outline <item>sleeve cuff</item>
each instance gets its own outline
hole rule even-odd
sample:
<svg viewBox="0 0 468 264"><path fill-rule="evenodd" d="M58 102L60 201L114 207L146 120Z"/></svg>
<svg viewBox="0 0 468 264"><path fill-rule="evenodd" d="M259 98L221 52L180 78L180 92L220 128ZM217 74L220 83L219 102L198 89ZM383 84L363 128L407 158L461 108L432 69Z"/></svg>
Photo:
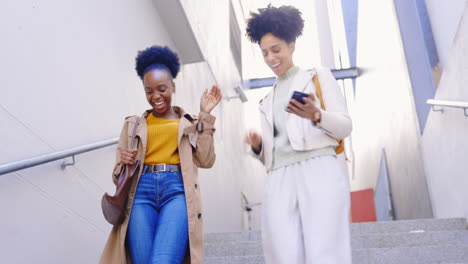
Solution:
<svg viewBox="0 0 468 264"><path fill-rule="evenodd" d="M320 122L315 122L316 127L323 130L328 133L332 133L329 130L324 127L324 125L326 126L328 121L329 115L328 117L329 113L327 111L321 110L321 115Z"/></svg>
<svg viewBox="0 0 468 264"><path fill-rule="evenodd" d="M213 125L215 123L216 117L208 113L204 112L199 112L199 116L198 117L199 121L203 121L203 122Z"/></svg>

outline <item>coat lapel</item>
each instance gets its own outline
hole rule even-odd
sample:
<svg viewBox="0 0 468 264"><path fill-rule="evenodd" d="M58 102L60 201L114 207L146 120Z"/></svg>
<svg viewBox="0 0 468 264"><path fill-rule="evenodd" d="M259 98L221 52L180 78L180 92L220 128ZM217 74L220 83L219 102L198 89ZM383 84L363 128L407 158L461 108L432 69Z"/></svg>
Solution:
<svg viewBox="0 0 468 264"><path fill-rule="evenodd" d="M178 138L178 144L180 145L181 140L184 134L184 132L185 128L186 128L193 125L188 119L183 116L180 119L179 125Z"/></svg>
<svg viewBox="0 0 468 264"><path fill-rule="evenodd" d="M194 120L196 119L194 118L193 117L190 121L186 116L188 115L182 108L175 106L174 109L176 113L180 116L180 119L178 131L178 144L180 147L180 143L182 138L184 134L184 130L188 127L193 126L192 120ZM192 140L189 134L189 137L192 144Z"/></svg>
<svg viewBox="0 0 468 264"><path fill-rule="evenodd" d="M312 81L312 77L315 75L315 71L310 72L306 71L300 70L298 74L298 76L296 76L292 84L289 88L289 94L292 95L293 91L298 91L305 92L307 85Z"/></svg>
<svg viewBox="0 0 468 264"><path fill-rule="evenodd" d="M140 122L137 128L136 134L140 139L143 146L147 146L147 125L146 118L150 112L152 110L147 110L142 114Z"/></svg>
<svg viewBox="0 0 468 264"><path fill-rule="evenodd" d="M260 111L264 116L271 128L273 128L273 95L275 86L274 88L273 86L273 90L269 93L266 96L261 102L259 108Z"/></svg>

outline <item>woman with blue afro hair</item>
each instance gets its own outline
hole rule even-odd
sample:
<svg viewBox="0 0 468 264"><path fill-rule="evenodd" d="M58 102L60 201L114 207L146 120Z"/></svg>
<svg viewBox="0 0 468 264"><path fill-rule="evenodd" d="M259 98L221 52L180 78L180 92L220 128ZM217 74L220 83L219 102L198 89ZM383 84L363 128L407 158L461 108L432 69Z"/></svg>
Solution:
<svg viewBox="0 0 468 264"><path fill-rule="evenodd" d="M304 23L299 10L292 6L274 7L270 5L252 13L247 22L246 34L249 40L259 45L265 63L276 76L276 82L272 90L260 103L262 133L252 131L246 135L245 140L250 146L253 152L264 164L268 173L262 206L262 238L266 264L287 263L303 264L308 263L350 264L351 260L349 225L350 190L340 142L351 133L352 127L345 101L338 84L329 69L315 68L311 71L304 70L294 64L293 57L296 41L303 31Z"/></svg>
<svg viewBox="0 0 468 264"><path fill-rule="evenodd" d="M181 107L172 105L172 99L176 89L175 79L180 69L178 55L167 47L153 46L137 53L135 70L142 82L147 101L151 108L139 116L131 116L125 120L117 148L117 159L113 173L113 180L117 185L120 172L128 165L132 170L131 184L123 220L105 216L107 220L114 225L99 263L182 263L201 264L203 260L202 217L200 189L198 179L198 168L211 168L215 161L214 140L214 127L215 117L210 113L219 103L222 97L221 90L217 85L213 85L210 90L206 89L201 96L199 116L186 113ZM129 148L133 129L136 128L136 148Z"/></svg>

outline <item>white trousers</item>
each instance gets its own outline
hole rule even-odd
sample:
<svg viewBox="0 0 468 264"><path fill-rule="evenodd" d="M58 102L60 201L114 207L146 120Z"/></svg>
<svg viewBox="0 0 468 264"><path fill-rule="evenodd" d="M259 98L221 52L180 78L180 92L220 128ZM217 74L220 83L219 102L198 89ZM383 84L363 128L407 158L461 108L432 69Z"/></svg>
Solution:
<svg viewBox="0 0 468 264"><path fill-rule="evenodd" d="M263 203L262 228L262 239L266 264L351 264L351 253L349 223L350 193L348 179L339 160L333 156L322 156L304 161L269 172L266 181Z"/></svg>

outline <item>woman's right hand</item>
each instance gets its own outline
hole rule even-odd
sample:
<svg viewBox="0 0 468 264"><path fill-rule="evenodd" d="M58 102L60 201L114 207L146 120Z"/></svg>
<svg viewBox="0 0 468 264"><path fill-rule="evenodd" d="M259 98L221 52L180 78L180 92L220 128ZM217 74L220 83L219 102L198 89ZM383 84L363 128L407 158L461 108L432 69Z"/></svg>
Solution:
<svg viewBox="0 0 468 264"><path fill-rule="evenodd" d="M253 151L257 153L257 154L260 153L262 145L262 138L260 134L256 132L250 131L250 132L246 134L244 141L251 147Z"/></svg>
<svg viewBox="0 0 468 264"><path fill-rule="evenodd" d="M121 149L120 152L120 160L122 164L129 165L134 164L136 159L137 149L129 150L131 149Z"/></svg>

